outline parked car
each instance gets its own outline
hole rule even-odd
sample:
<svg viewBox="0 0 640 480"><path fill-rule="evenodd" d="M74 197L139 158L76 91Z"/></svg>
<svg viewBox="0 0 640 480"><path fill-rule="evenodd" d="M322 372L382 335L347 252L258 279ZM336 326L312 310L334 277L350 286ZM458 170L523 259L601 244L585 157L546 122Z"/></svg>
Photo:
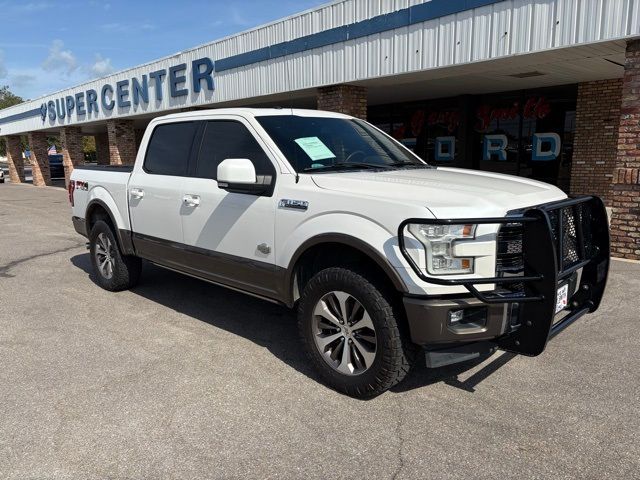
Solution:
<svg viewBox="0 0 640 480"><path fill-rule="evenodd" d="M301 340L311 362L328 385L361 399L382 393L403 379L421 351L430 368L473 358L498 348L531 356L541 354L548 340L584 314L597 310L604 291L609 264L609 241L606 211L600 198L588 196L571 198L554 186L524 178L460 169L430 166L399 143L366 122L344 115L319 111L268 109L230 109L183 113L156 118L148 125L134 167L76 167L68 187L75 230L88 238L96 283L113 292L138 284L142 260L297 309Z"/></svg>
<svg viewBox="0 0 640 480"><path fill-rule="evenodd" d="M1 167L0 169L0 183L5 183L5 176L4 171Z"/></svg>
<svg viewBox="0 0 640 480"><path fill-rule="evenodd" d="M48 157L51 177L52 179L57 178L64 178L65 174L64 173L63 158L63 154L50 154Z"/></svg>

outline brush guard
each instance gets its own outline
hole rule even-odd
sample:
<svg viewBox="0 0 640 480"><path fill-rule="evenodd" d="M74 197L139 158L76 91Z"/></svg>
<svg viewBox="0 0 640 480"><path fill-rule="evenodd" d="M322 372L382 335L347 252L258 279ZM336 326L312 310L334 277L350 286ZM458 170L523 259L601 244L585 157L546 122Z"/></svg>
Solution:
<svg viewBox="0 0 640 480"><path fill-rule="evenodd" d="M579 196L510 213L505 217L473 219L407 219L399 227L399 244L402 254L423 281L434 284L453 286L464 286L474 297L487 304L513 304L511 312L517 312L518 324L510 327L510 331L496 340L497 345L505 350L530 356L538 355L543 352L548 341L586 313L594 312L599 307L607 281L610 259L610 244L607 213L602 199L592 196ZM476 279L445 279L426 276L408 253L404 240L405 226L414 223L443 225L452 224L496 224L522 227L522 273L515 275ZM556 314L557 289L571 280L578 283L564 310ZM476 286L492 284L497 287L491 292L480 292Z"/></svg>

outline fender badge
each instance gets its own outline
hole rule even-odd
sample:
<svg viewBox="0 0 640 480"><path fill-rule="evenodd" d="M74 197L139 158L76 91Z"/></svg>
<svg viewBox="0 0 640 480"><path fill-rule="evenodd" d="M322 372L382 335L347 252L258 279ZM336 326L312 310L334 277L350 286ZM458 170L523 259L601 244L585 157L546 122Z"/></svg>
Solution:
<svg viewBox="0 0 640 480"><path fill-rule="evenodd" d="M281 199L278 204L278 208L287 209L291 209L304 211L308 210L309 202L300 200L285 199Z"/></svg>

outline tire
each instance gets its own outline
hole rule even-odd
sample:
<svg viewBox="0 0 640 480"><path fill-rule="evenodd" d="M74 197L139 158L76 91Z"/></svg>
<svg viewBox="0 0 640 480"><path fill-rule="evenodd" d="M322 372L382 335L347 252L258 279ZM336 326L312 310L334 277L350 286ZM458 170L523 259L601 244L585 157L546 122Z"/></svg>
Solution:
<svg viewBox="0 0 640 480"><path fill-rule="evenodd" d="M132 288L138 283L141 272L141 259L134 256L123 255L110 225L100 219L95 224L90 233L90 255L96 283L105 290L112 291L120 291Z"/></svg>
<svg viewBox="0 0 640 480"><path fill-rule="evenodd" d="M350 396L363 399L375 397L402 381L408 373L415 358L416 346L411 343L401 323L403 312L393 300L392 293L378 287L363 274L344 268L328 268L317 273L306 285L298 304L298 322L300 335L308 357L327 385ZM342 317L343 324L336 324Z"/></svg>

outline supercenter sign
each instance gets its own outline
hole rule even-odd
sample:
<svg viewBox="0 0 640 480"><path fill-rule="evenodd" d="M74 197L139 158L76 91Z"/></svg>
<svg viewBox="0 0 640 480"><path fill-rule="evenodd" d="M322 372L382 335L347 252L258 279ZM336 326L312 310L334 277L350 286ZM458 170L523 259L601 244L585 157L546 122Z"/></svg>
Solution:
<svg viewBox="0 0 640 480"><path fill-rule="evenodd" d="M144 74L139 77L127 78L113 83L106 83L98 90L92 88L62 97L43 102L40 107L40 114L43 124L47 119L52 123L67 123L74 113L78 120L95 117L109 112L117 108L119 112L125 113L134 107L154 101L161 102L166 94L173 98L187 96L192 92L197 94L202 91L203 87L210 91L215 91L214 75L214 63L208 56L191 61L190 65L183 63Z"/></svg>

